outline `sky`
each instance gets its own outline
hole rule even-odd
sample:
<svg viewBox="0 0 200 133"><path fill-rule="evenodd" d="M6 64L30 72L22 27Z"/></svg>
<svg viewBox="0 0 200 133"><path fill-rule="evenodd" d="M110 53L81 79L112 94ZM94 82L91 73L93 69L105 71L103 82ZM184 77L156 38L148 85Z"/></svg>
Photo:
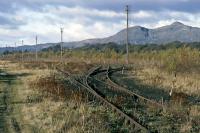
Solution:
<svg viewBox="0 0 200 133"><path fill-rule="evenodd" d="M10 46L21 45L21 40L24 40L24 45L30 45L35 43L35 36L38 35L38 43L59 42L60 40L60 27L64 28L63 38L65 42L76 41L93 38L103 38L115 34L126 26L125 4L130 6L130 26L140 25L149 28L155 28L170 24L176 21L178 21L190 26L200 27L200 0L0 0L0 47Z"/></svg>

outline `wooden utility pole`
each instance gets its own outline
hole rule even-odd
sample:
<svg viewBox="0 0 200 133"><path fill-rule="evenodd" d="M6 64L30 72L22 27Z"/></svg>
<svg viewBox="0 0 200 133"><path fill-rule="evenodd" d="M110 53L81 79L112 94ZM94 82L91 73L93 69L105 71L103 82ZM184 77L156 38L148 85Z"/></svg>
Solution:
<svg viewBox="0 0 200 133"><path fill-rule="evenodd" d="M16 43L15 41L14 52L18 51L16 49Z"/></svg>
<svg viewBox="0 0 200 133"><path fill-rule="evenodd" d="M63 28L61 28L61 41L60 46L61 50L60 48L61 52L61 61L62 59L63 52L62 54L63 50Z"/></svg>
<svg viewBox="0 0 200 133"><path fill-rule="evenodd" d="M14 50L13 53L15 59L17 54L16 49L16 43L15 41L14 48Z"/></svg>
<svg viewBox="0 0 200 133"><path fill-rule="evenodd" d="M129 39L128 35L129 23L129 7L130 6L126 5L126 10L125 8L126 12L126 16L127 14L126 21L127 19L126 28L126 63L129 64Z"/></svg>
<svg viewBox="0 0 200 133"><path fill-rule="evenodd" d="M36 40L35 52L36 62L38 59L38 54L37 47L38 37L36 35L35 42Z"/></svg>
<svg viewBox="0 0 200 133"><path fill-rule="evenodd" d="M21 58L22 63L24 59L23 60L24 53L23 49L24 41L22 40L21 44L22 42L22 46L21 55L22 53Z"/></svg>
<svg viewBox="0 0 200 133"><path fill-rule="evenodd" d="M8 49L8 45L6 43L6 51L10 51Z"/></svg>

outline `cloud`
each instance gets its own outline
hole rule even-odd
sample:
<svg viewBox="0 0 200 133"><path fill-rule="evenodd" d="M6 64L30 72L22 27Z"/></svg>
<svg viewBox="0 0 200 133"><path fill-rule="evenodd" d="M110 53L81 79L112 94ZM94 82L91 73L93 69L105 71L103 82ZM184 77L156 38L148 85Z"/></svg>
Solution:
<svg viewBox="0 0 200 133"><path fill-rule="evenodd" d="M12 28L10 29L15 28L16 28L20 25L22 25L26 23L20 20L16 17L11 15L12 14L4 13L0 12L0 28Z"/></svg>
<svg viewBox="0 0 200 133"><path fill-rule="evenodd" d="M109 18L116 17L121 17L124 15L120 12L116 12L111 10L103 10L91 9L85 8L78 6L74 7L70 7L60 6L56 7L52 6L45 6L43 10L45 12L51 12L51 13L64 16L67 12L67 15L76 16L88 16L88 17L92 16L105 17Z"/></svg>
<svg viewBox="0 0 200 133"><path fill-rule="evenodd" d="M200 1L198 0L133 0L105 0L107 1L97 0L93 1L89 0L22 0L18 1L14 0L2 0L0 3L1 6L0 10L8 11L12 11L15 9L26 7L26 8L30 8L35 10L39 10L43 8L43 7L47 5L56 6L60 6L60 5L68 7L74 7L78 6L91 9L91 8L101 10L105 10L122 11L125 5L130 5L133 11L146 10L152 10L156 11L164 9L183 11L190 12L196 11L200 11L199 7L200 3Z"/></svg>
<svg viewBox="0 0 200 133"><path fill-rule="evenodd" d="M42 0L21 0L16 2L16 0L9 0L5 1L0 1L1 8L0 9L0 43L14 44L15 41L19 42L23 39L26 44L34 44L34 39L35 35L38 35L40 43L51 42L59 42L60 36L60 27L64 27L64 41L76 41L84 39L93 38L99 38L108 36L112 35L125 27L125 13L124 8L126 4L130 4L130 25L132 26L139 25L144 26L149 28L153 28L163 26L171 23L175 21L180 21L186 24L194 26L200 27L200 9L199 7L200 1L196 0L133 0L106 0L108 1L97 0L93 1L89 0Z"/></svg>
<svg viewBox="0 0 200 133"><path fill-rule="evenodd" d="M15 39L19 40L24 39L25 40L25 44L29 44L34 43L34 36L37 35L40 37L40 42L44 43L45 42L58 42L60 38L60 27L64 27L64 37L65 41L75 41L90 38L101 37L105 37L110 35L114 32L116 32L122 28L120 25L120 20L114 23L105 19L107 18L111 20L112 19L123 17L123 14L108 10L102 11L94 9L89 11L87 8L77 7L72 8L60 6L59 7L45 6L42 11L43 12L38 11L34 11L26 8L21 9L15 12L14 16L10 16L10 18L15 18L15 20L22 21L26 20L26 23L22 25L18 25L18 29L15 29L4 27L0 30L1 40L9 39L10 41L14 41ZM17 36L15 37L11 36L10 34ZM4 32L7 34L3 36ZM105 13L105 17L104 16Z"/></svg>

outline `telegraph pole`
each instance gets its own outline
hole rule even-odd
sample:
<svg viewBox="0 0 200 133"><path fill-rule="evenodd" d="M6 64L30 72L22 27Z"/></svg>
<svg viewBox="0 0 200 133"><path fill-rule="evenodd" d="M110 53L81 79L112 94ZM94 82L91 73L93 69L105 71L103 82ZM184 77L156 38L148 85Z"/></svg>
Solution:
<svg viewBox="0 0 200 133"><path fill-rule="evenodd" d="M126 10L125 8L126 12L126 16L127 14L126 21L127 19L126 28L126 63L129 64L129 39L128 35L129 23L129 7L130 6L126 5Z"/></svg>
<svg viewBox="0 0 200 133"><path fill-rule="evenodd" d="M61 52L61 61L62 59L62 55L63 55L62 51L63 53L63 29L65 28L61 28L61 41L60 46L61 50L60 48Z"/></svg>
<svg viewBox="0 0 200 133"><path fill-rule="evenodd" d="M21 55L22 53L21 57L22 63L24 59L23 60L24 53L23 49L24 41L22 40L21 44L22 42L22 48Z"/></svg>
<svg viewBox="0 0 200 133"><path fill-rule="evenodd" d="M16 60L17 51L16 48L16 43L15 41L14 48L14 56Z"/></svg>
<svg viewBox="0 0 200 133"><path fill-rule="evenodd" d="M35 42L36 40L35 52L36 62L38 59L38 53L37 49L38 37L36 35Z"/></svg>
<svg viewBox="0 0 200 133"><path fill-rule="evenodd" d="M14 51L16 52L16 43L15 41Z"/></svg>
<svg viewBox="0 0 200 133"><path fill-rule="evenodd" d="M8 51L9 52L7 43L6 45L6 51Z"/></svg>

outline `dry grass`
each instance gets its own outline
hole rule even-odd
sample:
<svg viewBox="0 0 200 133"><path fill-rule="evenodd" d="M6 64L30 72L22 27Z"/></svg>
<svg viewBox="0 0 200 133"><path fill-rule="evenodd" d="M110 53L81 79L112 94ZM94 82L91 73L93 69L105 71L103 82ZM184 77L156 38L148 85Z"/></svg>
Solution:
<svg viewBox="0 0 200 133"><path fill-rule="evenodd" d="M70 81L67 81L61 78L58 77L61 76L57 73L50 73L49 75L43 76L39 76L34 80L29 83L30 88L31 87L42 94L45 97L51 97L52 99L69 100L73 100L77 102L77 103L86 102L87 102L86 92L85 94L84 91L76 88L77 87L70 85L72 84L68 82Z"/></svg>
<svg viewBox="0 0 200 133"><path fill-rule="evenodd" d="M200 97L200 77L199 75L194 73L186 74L179 74L175 79L174 75L172 75L163 71L160 70L155 67L154 68L150 68L146 66L144 69L138 70L135 72L133 72L135 77L136 74L137 79L138 79L144 84L166 89L168 91L170 91L170 89L173 89L173 91L178 92L183 92L189 95L197 95L197 93Z"/></svg>
<svg viewBox="0 0 200 133"><path fill-rule="evenodd" d="M100 110L103 111L103 107L101 107L97 114L98 118L97 116L94 120L94 115L91 111L95 109L96 107L95 108L89 104L85 103L84 100L81 99L82 97L81 93L74 93L72 92L65 101L61 100L53 100L51 99L55 97L50 96L46 97L43 97L43 101L37 104L31 104L27 107L23 108L23 114L25 114L25 121L35 128L36 131L43 132L53 133L56 132L63 132L75 133L73 132L81 133L94 131L96 132L100 131L101 132L108 132L108 129L103 125L100 115L99 117ZM102 124L93 124L95 123L102 123Z"/></svg>
<svg viewBox="0 0 200 133"><path fill-rule="evenodd" d="M40 93L44 93L46 92L47 94L54 95L61 97L63 97L67 94L65 94L65 90L64 83L63 85L61 81L60 83L58 79L56 79L55 74L50 74L52 75L38 77L35 81L31 82L30 85L31 86L34 88L40 89L38 91L42 92Z"/></svg>
<svg viewBox="0 0 200 133"><path fill-rule="evenodd" d="M2 63L3 66L7 66L12 69L12 72L17 73L30 73L32 74L21 78L23 91L19 90L18 94L21 99L27 100L27 98L36 99L39 97L43 99L39 102L35 103L27 103L21 107L21 114L23 114L20 121L24 123L23 128L23 132L30 132L34 130L37 132L51 132L61 132L110 132L109 127L105 123L105 108L102 106L96 106L94 107L86 102L87 100L83 92L72 91L70 86L66 86L55 74L54 70L55 66L58 66L64 70L68 71L74 74L87 72L93 65L91 65L94 61L88 60L85 62L80 62L80 60L62 63L63 64L55 63L44 63L42 62L38 64L33 62L33 63L30 62L19 65L14 64L6 62ZM184 94L189 95L196 95L200 96L200 78L198 74L192 73L178 74L176 78L172 75L159 69L152 63L151 67L145 65L145 61L142 63L140 59L139 62L143 69L133 70L132 75L138 79L142 84L147 85L154 86L161 89L168 91L172 89L178 94L171 98L172 101L170 105L166 106L167 109L164 115L169 115L169 118L173 117L178 119L182 119L183 122L181 123L180 132L188 132L192 130L192 126L196 125L197 128L200 124L200 113L199 106L196 105L188 107L178 103L184 102L185 98ZM117 97L115 100L120 104L125 101L123 97ZM156 111L154 106L150 106L148 111L152 112Z"/></svg>
<svg viewBox="0 0 200 133"><path fill-rule="evenodd" d="M163 114L165 117L169 117L171 119L175 119L177 123L179 120L180 127L180 131L178 131L182 133L191 132L199 132L200 128L199 126L200 124L200 110L199 105L192 104L188 104L189 101L188 101L187 97L190 96L200 97L200 78L199 74L193 73L185 73L180 74L180 72L175 78L174 75L170 74L159 69L155 66L154 67L150 67L143 64L141 69L133 70L131 76L133 75L137 80L143 84L148 85L155 87L159 89L163 89L167 92L170 92L171 88L173 91L172 95L170 98L170 102L163 105L165 110L164 110ZM151 111L155 108L149 108L150 110L148 111Z"/></svg>
<svg viewBox="0 0 200 133"><path fill-rule="evenodd" d="M9 72L15 74L20 75L25 74L25 76L18 76L18 85L15 86L15 92L16 100L23 103L13 108L16 120L18 121L22 132L33 132L52 133L59 132L57 133L66 132L72 133L76 132L78 133L91 132L109 132L110 129L104 124L105 120L102 116L105 112L105 108L102 106L95 106L86 102L85 93L78 91L71 91L76 88L70 88L58 77L54 70L48 69L34 69L30 67L26 67L22 68L21 64L13 63L9 62L6 67L9 68ZM79 68L83 71L83 66Z"/></svg>
<svg viewBox="0 0 200 133"><path fill-rule="evenodd" d="M59 69L60 68L66 71L74 74L78 74L87 72L88 70L94 66L95 65L90 63L84 62L77 62L71 61L73 62L67 62L59 65Z"/></svg>

